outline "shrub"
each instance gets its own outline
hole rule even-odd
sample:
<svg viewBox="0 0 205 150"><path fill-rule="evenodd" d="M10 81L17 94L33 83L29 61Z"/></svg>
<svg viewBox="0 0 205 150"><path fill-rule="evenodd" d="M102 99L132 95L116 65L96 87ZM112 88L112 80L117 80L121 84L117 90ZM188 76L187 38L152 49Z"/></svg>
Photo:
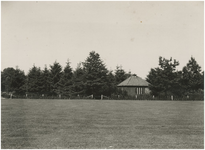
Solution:
<svg viewBox="0 0 205 150"><path fill-rule="evenodd" d="M10 95L8 93L4 92L2 92L1 95L1 97L6 98L10 98Z"/></svg>

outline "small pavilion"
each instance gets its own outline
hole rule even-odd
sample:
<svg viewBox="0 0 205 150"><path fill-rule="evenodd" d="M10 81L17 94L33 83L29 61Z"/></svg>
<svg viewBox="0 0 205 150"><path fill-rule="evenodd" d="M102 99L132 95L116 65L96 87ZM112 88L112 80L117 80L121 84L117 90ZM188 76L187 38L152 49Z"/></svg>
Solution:
<svg viewBox="0 0 205 150"><path fill-rule="evenodd" d="M127 94L130 96L135 96L145 94L151 93L150 92L148 88L149 83L145 80L139 77L135 74L134 74L119 84L117 85L118 89L121 89L123 91L127 91Z"/></svg>

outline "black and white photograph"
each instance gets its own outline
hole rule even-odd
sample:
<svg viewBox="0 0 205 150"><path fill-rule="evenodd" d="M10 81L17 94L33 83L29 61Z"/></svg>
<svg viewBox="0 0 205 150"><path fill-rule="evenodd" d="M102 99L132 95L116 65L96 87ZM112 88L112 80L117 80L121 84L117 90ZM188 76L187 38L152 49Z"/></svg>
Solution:
<svg viewBox="0 0 205 150"><path fill-rule="evenodd" d="M204 1L1 1L1 149L204 149Z"/></svg>

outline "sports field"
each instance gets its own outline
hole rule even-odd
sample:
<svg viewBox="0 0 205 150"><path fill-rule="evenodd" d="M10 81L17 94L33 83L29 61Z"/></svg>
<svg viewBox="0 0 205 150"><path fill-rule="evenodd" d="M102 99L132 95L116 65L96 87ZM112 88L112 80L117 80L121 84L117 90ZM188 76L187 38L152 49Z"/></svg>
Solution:
<svg viewBox="0 0 205 150"><path fill-rule="evenodd" d="M204 148L204 101L144 101L116 100L108 101L110 100L41 100L5 99L1 99L1 149L9 149L13 148L18 149L29 149L34 148L46 149L59 148L72 149L76 148L81 149L98 149L98 148L102 149L106 148L111 149L132 149L130 148L139 149L141 148L146 149L161 149L174 148L193 149Z"/></svg>

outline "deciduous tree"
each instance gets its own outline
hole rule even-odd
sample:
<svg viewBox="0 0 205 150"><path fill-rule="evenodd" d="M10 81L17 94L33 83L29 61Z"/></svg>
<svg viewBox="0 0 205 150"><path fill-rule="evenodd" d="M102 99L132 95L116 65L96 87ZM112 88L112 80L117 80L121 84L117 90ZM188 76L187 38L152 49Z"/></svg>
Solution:
<svg viewBox="0 0 205 150"><path fill-rule="evenodd" d="M26 77L23 71L17 68L16 69L12 68L7 68L2 71L4 72L1 72L1 90L8 93L10 92L18 94L25 94L25 89L23 88L26 80Z"/></svg>
<svg viewBox="0 0 205 150"><path fill-rule="evenodd" d="M147 81L150 83L149 88L154 95L164 94L166 96L168 95L179 94L177 90L175 89L180 88L179 80L178 71L176 71L176 66L180 65L179 64L179 62L174 59L173 61L172 58L168 59L167 59L160 57L159 58L159 67L155 68L156 69L151 69L147 77Z"/></svg>
<svg viewBox="0 0 205 150"><path fill-rule="evenodd" d="M199 89L203 89L204 85L204 76L202 71L201 73L201 68L195 59L196 58L191 57L191 58L185 67L183 67L182 72L182 81L181 81L184 88L187 92L197 92Z"/></svg>

